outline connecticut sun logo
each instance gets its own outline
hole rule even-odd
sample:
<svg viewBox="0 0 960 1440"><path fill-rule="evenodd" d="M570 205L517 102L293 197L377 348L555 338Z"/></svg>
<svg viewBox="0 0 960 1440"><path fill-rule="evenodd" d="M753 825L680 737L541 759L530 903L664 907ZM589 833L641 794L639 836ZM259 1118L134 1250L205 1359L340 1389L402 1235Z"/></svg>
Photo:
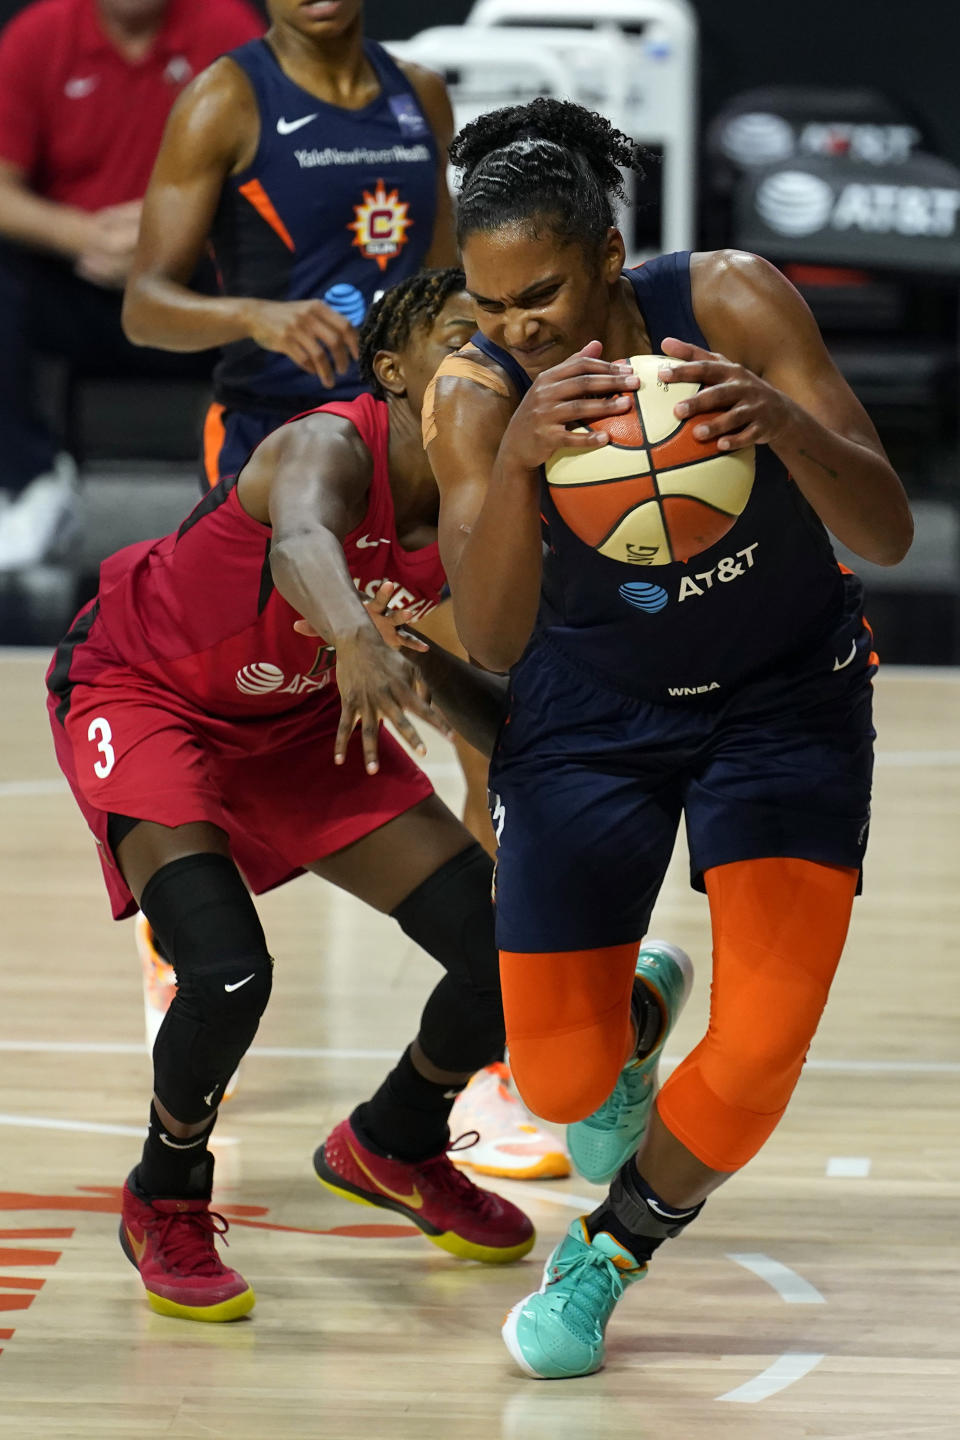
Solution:
<svg viewBox="0 0 960 1440"><path fill-rule="evenodd" d="M359 247L364 257L374 259L382 272L386 269L388 262L398 254L407 240L407 230L414 223L408 216L409 203L399 200L397 188L387 192L382 180L378 180L373 192L363 191L363 203L354 206L355 220L346 227L356 232L353 245Z"/></svg>

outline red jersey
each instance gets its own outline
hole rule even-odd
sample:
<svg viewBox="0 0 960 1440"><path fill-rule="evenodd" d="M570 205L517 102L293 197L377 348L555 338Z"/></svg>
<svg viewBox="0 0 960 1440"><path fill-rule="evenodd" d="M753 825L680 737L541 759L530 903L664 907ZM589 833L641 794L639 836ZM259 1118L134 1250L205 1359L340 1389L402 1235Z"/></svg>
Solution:
<svg viewBox="0 0 960 1440"><path fill-rule="evenodd" d="M198 730L215 737L225 753L253 753L278 746L304 727L304 710L340 703L333 677L336 653L322 640L299 635L293 627L298 614L273 586L269 558L272 529L248 516L238 501L235 477L212 489L173 535L127 547L103 562L97 599L79 616L59 648L47 679L63 721L74 686L133 686L166 710L197 717ZM418 619L438 605L445 579L436 542L412 552L399 545L388 473L388 406L366 393L353 401L333 403L319 410L349 419L372 455L373 467L365 518L342 542L350 572L361 594L372 597L386 580L398 585L391 606L410 608Z"/></svg>
<svg viewBox="0 0 960 1440"><path fill-rule="evenodd" d="M222 54L262 34L263 22L246 0L170 0L162 26L147 55L134 63L119 52L101 28L96 0L36 0L7 24L0 35L0 157L25 171L31 187L44 197L91 211L143 197L169 112L184 85Z"/></svg>

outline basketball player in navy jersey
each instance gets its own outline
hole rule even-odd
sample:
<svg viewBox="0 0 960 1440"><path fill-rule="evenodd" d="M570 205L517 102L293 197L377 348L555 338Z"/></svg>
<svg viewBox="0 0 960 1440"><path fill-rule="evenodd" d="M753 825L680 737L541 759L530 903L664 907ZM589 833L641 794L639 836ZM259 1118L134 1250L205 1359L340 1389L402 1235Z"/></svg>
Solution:
<svg viewBox="0 0 960 1440"><path fill-rule="evenodd" d="M474 323L459 271L415 275L388 293L360 340L367 378L385 398L364 394L301 417L268 436L240 472L211 490L173 536L128 547L103 563L98 597L79 614L48 670L49 710L58 759L98 845L113 915L122 919L139 905L176 965L178 988L154 1046L154 1096L142 1158L124 1186L120 1237L156 1311L195 1320L230 1320L253 1307L253 1291L240 1274L222 1264L213 1241L225 1224L210 1208L213 1162L207 1147L227 1081L253 1038L271 990L273 963L246 883L258 894L309 869L392 917L447 970L425 1005L418 1034L376 1093L333 1130L314 1158L317 1175L336 1194L407 1214L436 1245L458 1256L497 1263L522 1257L534 1243L532 1225L517 1208L474 1185L446 1156L452 1100L474 1071L503 1049L503 1029L490 894L493 861L433 793L425 776L378 724L386 716L420 752L417 718L447 728L421 687L424 679L482 746L503 688L433 648L410 659L385 643L362 598L403 601L402 615L415 621L438 603L444 583L436 539L438 493L421 445L419 415L424 389L440 359L468 338ZM479 720L458 697L457 685L480 700ZM382 348L363 346L375 332Z"/></svg>
<svg viewBox="0 0 960 1440"><path fill-rule="evenodd" d="M807 307L782 275L759 257L733 252L668 254L628 272L611 205L623 166L638 166L637 147L602 118L569 103L543 100L480 117L454 140L450 156L464 171L457 219L463 264L481 327L470 348L443 363L424 409L424 435L441 490L440 541L462 642L481 666L510 673L510 711L491 764L490 787L498 837L497 924L507 1036L516 1083L535 1114L566 1122L574 1161L588 1178L613 1185L594 1213L576 1221L548 1261L542 1288L516 1305L503 1326L507 1347L526 1374L547 1379L587 1374L603 1365L605 1324L624 1289L644 1275L656 1247L694 1221L709 1194L756 1153L779 1121L798 1078L844 944L866 844L872 759L871 678L876 668L857 579L837 566L826 529L873 563L897 564L913 538L908 501L868 418L831 361ZM661 379L697 381L704 388L674 413L729 451L756 446L756 475L746 507L722 541L690 560L641 569L600 555L564 525L540 470L556 448L598 449L608 442L601 419L629 411L636 382L617 357L662 352ZM684 814L694 886L708 894L715 949L709 1032L652 1099L657 1057L690 982L684 966L666 953L636 963L638 950ZM659 586L661 604L643 611L629 603L638 576ZM597 434L566 430L582 419L601 422Z"/></svg>
<svg viewBox="0 0 960 1440"><path fill-rule="evenodd" d="M190 351L222 347L214 378L215 399L205 420L201 480L204 488L235 472L257 443L284 420L324 401L355 397L365 385L356 365L356 332L375 296L426 265L450 264L456 255L445 163L453 119L441 77L406 61L395 62L382 47L363 37L361 0L306 4L299 0L269 0L270 28L265 38L234 49L195 79L171 114L144 204L139 242L125 298L124 325L131 341L164 349ZM540 1128L503 1084L500 1062L469 1091L464 1126L482 1130L476 1158L491 1172L519 1175L568 1173L569 1163L555 1137ZM467 783L464 818L487 849L494 848L486 810L486 761L457 735L455 744ZM155 1032L172 989L171 968L156 954L149 930L138 918L138 943L144 964L148 1041ZM213 297L190 289L190 277L208 244L216 259L223 294ZM441 644L457 645L448 606L438 609L427 629Z"/></svg>
<svg viewBox="0 0 960 1440"><path fill-rule="evenodd" d="M453 124L449 101L441 77L411 63L394 61L381 46L363 37L361 0L306 4L298 0L267 0L271 24L266 37L229 52L195 79L172 110L144 203L139 243L125 297L124 326L132 341L182 352L222 347L214 378L215 398L205 426L204 463L208 484L234 472L261 438L282 421L312 406L357 395L364 386L356 365L356 332L375 296L426 265L450 264L456 257L444 163ZM216 259L223 294L205 297L189 289L189 277L208 243Z"/></svg>

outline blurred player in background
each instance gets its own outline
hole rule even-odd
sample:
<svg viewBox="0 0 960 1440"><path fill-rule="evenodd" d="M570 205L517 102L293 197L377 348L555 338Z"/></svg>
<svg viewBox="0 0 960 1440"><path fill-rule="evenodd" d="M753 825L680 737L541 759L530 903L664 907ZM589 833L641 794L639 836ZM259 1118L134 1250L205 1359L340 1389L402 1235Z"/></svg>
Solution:
<svg viewBox="0 0 960 1440"><path fill-rule="evenodd" d="M527 1374L548 1379L586 1374L603 1364L605 1326L624 1288L643 1277L656 1247L694 1221L709 1194L757 1153L781 1117L798 1078L844 944L867 838L872 760L872 645L858 580L838 567L826 529L873 563L897 564L913 538L908 501L867 416L832 362L807 307L790 284L761 258L734 252L664 255L628 272L610 198L621 193L621 168L640 164L636 145L601 117L569 103L541 100L481 117L457 136L450 157L465 171L457 218L462 260L482 332L465 352L444 362L424 411L425 441L441 489L440 541L462 642L482 666L510 673L510 711L491 764L490 787L498 840L497 927L508 1046L519 1091L537 1115L566 1122L574 1164L610 1192L549 1257L541 1289L514 1306L503 1327L508 1349ZM638 379L616 357L664 353L658 384L687 379L704 389L673 409L695 442L717 438L721 452L758 447L748 501L726 535L691 561L607 558L569 528L542 478L542 467L559 447L589 456L609 442L601 421L631 412ZM690 985L685 956L638 950L684 814L694 887L707 891L713 928L714 970L709 1031L652 1101L655 1061ZM637 589L656 592L655 604L633 605ZM566 426L596 420L596 431Z"/></svg>
<svg viewBox="0 0 960 1440"><path fill-rule="evenodd" d="M0 574L22 570L64 553L78 531L76 467L72 457L61 451L37 411L33 360L37 353L65 356L77 372L168 376L209 373L209 356L186 359L132 346L120 328L121 292L132 262L144 192L171 106L189 81L224 51L263 32L261 19L244 0L106 0L36 0L9 22L0 35L0 434Z"/></svg>

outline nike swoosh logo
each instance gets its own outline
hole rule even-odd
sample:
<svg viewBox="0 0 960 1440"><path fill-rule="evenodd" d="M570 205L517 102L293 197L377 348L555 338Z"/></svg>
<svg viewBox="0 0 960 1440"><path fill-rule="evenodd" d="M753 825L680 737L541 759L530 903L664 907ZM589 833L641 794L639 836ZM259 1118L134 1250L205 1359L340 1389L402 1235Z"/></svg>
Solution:
<svg viewBox="0 0 960 1440"><path fill-rule="evenodd" d="M238 982L224 984L224 988L225 992L230 993L240 988L254 978L255 972L251 972L251 974Z"/></svg>
<svg viewBox="0 0 960 1440"><path fill-rule="evenodd" d="M207 1137L201 1134L198 1138L183 1143L179 1143L170 1138L166 1133L161 1131L159 1135L161 1142L170 1148L177 1150L184 1150L195 1147L204 1143Z"/></svg>
<svg viewBox="0 0 960 1440"><path fill-rule="evenodd" d="M219 1085L215 1085L209 1094L203 1097L205 1104L212 1107L213 1103L213 1098L219 1088Z"/></svg>
<svg viewBox="0 0 960 1440"><path fill-rule="evenodd" d="M356 542L357 548L375 548L383 544L389 544L388 540L383 538L379 539L371 539L369 536L365 535L358 538Z"/></svg>
<svg viewBox="0 0 960 1440"><path fill-rule="evenodd" d="M86 77L78 77L68 80L64 87L64 94L69 98L83 98L92 93L99 83L99 75L94 75Z"/></svg>
<svg viewBox="0 0 960 1440"><path fill-rule="evenodd" d="M128 1225L125 1229L128 1241L133 1252L138 1266L141 1262L147 1245L147 1238L146 1233L141 1240L138 1242Z"/></svg>
<svg viewBox="0 0 960 1440"><path fill-rule="evenodd" d="M382 1183L365 1165L348 1140L347 1144L349 1151L358 1167L380 1192L402 1204L414 1209L420 1209L423 1205L423 1198L416 1186L412 1192L406 1195L393 1191Z"/></svg>
<svg viewBox="0 0 960 1440"><path fill-rule="evenodd" d="M278 118L276 127L277 133L283 136L289 135L317 118L318 112L291 121L287 121L282 117Z"/></svg>
<svg viewBox="0 0 960 1440"><path fill-rule="evenodd" d="M840 662L839 658L835 658L833 669L834 672L841 670L851 664L856 655L856 640L852 642L850 654L845 661Z"/></svg>

